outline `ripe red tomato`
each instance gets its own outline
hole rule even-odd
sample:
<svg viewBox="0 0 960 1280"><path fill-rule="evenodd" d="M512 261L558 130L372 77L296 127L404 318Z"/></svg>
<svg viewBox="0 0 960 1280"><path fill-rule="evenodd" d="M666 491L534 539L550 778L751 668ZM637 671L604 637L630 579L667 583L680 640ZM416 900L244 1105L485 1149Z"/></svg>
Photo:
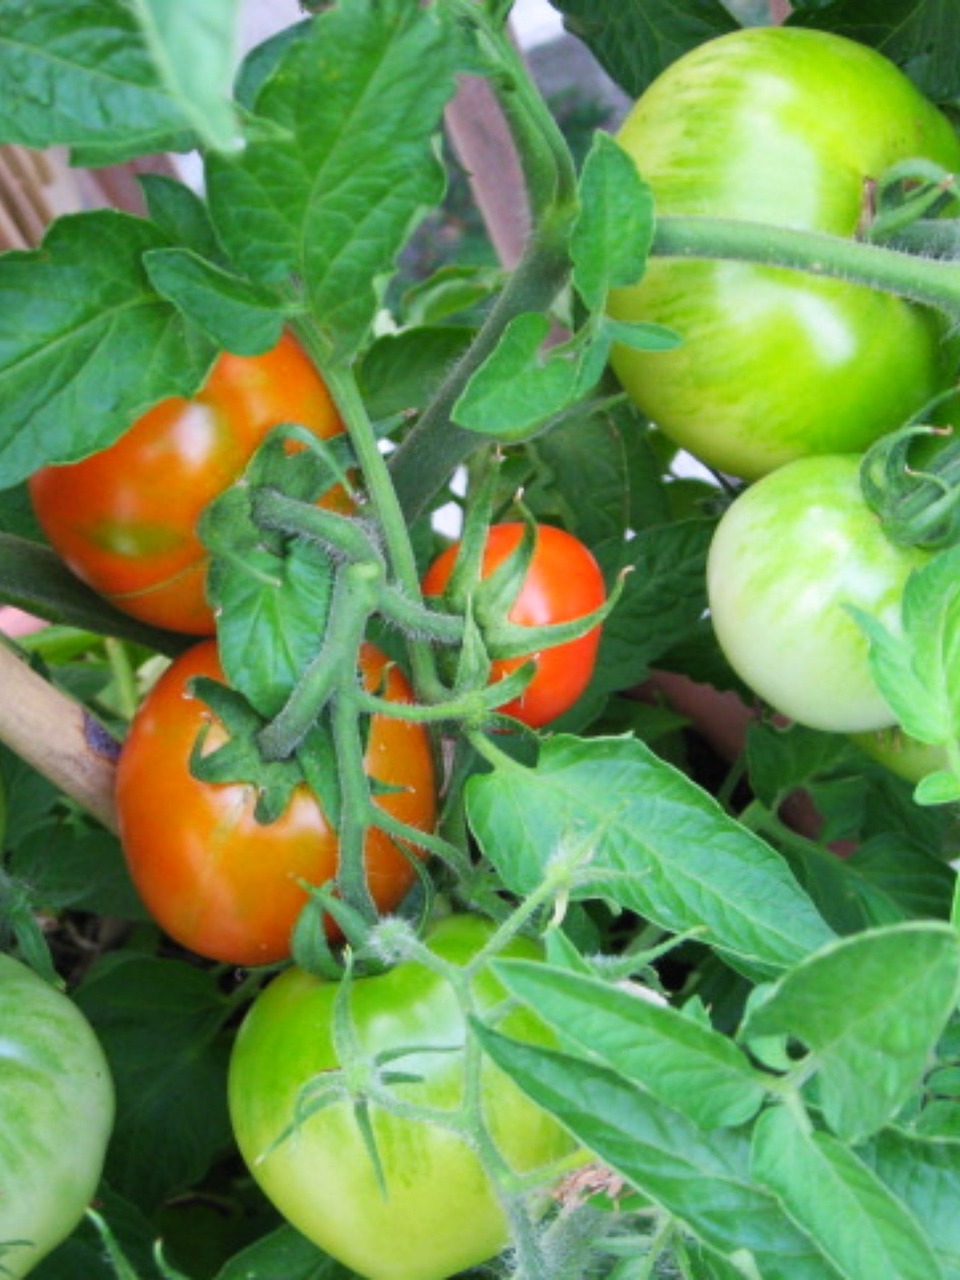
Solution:
<svg viewBox="0 0 960 1280"><path fill-rule="evenodd" d="M287 333L271 351L251 358L222 353L203 388L191 399L169 398L148 411L113 445L77 463L44 468L31 478L30 490L36 514L50 542L74 572L123 611L145 622L192 634L213 634L214 620L204 594L207 556L195 530L203 509L239 476L262 440L275 425L297 422L324 439L344 430L339 415L322 378L295 339ZM333 490L330 500L342 503L342 492Z"/></svg>
<svg viewBox="0 0 960 1280"><path fill-rule="evenodd" d="M308 896L297 880L320 885L337 872L339 839L313 794L301 785L279 820L266 826L254 819L255 793L250 784L208 784L189 773L189 756L199 731L208 724L207 751L224 741L224 730L205 703L187 692L187 682L195 675L223 679L215 642L208 639L178 658L144 700L123 747L117 771L117 802L121 840L133 881L152 916L173 939L200 955L241 966L279 961L289 955L291 930ZM436 792L431 748L423 726L380 715L372 717L365 760L370 776L398 790L377 796L377 805L407 823L427 831L434 824ZM380 911L392 910L412 885L416 874L404 853L379 829L368 831L365 853L369 890ZM399 702L412 700L408 682L380 651L368 645L361 652L361 672L368 687L377 689L385 678L384 697Z"/></svg>
<svg viewBox="0 0 960 1280"><path fill-rule="evenodd" d="M538 530L537 543L526 578L508 616L511 622L525 626L541 626L575 620L599 608L605 600L605 585L599 566L590 551L575 536L555 527L543 524ZM544 726L566 712L585 691L593 672L602 628L598 625L581 638L522 657L495 660L492 664L491 682L503 678L533 656L537 671L522 695L499 709L532 727ZM480 572L487 579L517 546L522 538L523 524L516 522L491 526ZM426 596L441 596L449 580L460 544L456 543L447 548L432 564L423 579L423 590Z"/></svg>

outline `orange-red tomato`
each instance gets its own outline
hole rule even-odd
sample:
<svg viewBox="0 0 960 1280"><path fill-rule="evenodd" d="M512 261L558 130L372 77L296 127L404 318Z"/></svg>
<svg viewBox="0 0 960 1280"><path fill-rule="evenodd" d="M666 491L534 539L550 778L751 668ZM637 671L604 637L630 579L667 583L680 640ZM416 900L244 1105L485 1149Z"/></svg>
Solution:
<svg viewBox="0 0 960 1280"><path fill-rule="evenodd" d="M339 838L311 791L300 785L279 820L265 826L254 819L255 788L243 783L210 784L193 777L188 760L199 731L209 725L204 751L211 751L224 740L224 730L207 705L186 690L194 675L223 679L215 642L207 639L178 657L141 704L122 750L117 772L117 802L121 842L134 883L153 918L177 942L202 956L243 966L275 962L289 956L291 930L308 895L298 882L323 884L338 872ZM401 820L426 832L435 822L436 788L430 743L423 726L378 714L371 719L365 761L369 777L399 789L378 795L375 803ZM370 894L380 911L390 911L410 888L417 874L406 856L382 830L371 828L366 836L365 857ZM404 675L371 645L361 650L361 673L366 684L394 702L410 701L413 696Z"/></svg>
<svg viewBox="0 0 960 1280"><path fill-rule="evenodd" d="M271 351L252 358L222 353L201 390L190 401L177 397L164 400L141 417L113 445L75 464L46 467L31 477L30 490L36 514L50 542L74 572L123 611L143 621L190 634L213 634L215 621L205 598L206 554L195 529L202 510L240 475L255 450L274 425L296 422L324 439L344 430L324 381L295 339L287 333Z"/></svg>
<svg viewBox="0 0 960 1280"><path fill-rule="evenodd" d="M510 622L526 626L540 626L576 620L599 608L606 598L602 572L588 548L574 536L556 527L543 525L538 528L537 544L523 585L507 616ZM535 728L545 725L569 710L586 689L594 670L601 629L599 625L580 638L518 658L498 659L492 663L491 682L502 679L532 657L536 663L537 671L521 696L502 706L499 710ZM518 545L523 535L523 524L516 522L491 526L482 561L481 576L487 579ZM425 596L441 596L449 580L459 548L458 543L447 548L431 565L422 581Z"/></svg>

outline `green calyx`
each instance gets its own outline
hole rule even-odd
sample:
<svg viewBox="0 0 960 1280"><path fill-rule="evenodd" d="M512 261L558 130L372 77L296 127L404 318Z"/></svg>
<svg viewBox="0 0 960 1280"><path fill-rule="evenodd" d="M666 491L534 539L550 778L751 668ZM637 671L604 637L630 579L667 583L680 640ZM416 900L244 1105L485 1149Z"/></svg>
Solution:
<svg viewBox="0 0 960 1280"><path fill-rule="evenodd" d="M960 440L953 438L949 429L920 424L911 424L882 438L864 456L860 474L862 491L867 505L876 513L889 540L899 546L913 546L939 551L960 541ZM939 439L947 441L917 465L911 465L910 455L918 449L921 441L935 442Z"/></svg>

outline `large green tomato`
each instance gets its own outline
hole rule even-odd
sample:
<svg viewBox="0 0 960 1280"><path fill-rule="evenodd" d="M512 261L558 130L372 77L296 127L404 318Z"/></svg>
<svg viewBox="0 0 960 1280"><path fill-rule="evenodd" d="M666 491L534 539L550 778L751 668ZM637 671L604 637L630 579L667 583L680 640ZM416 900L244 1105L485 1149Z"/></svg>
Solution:
<svg viewBox="0 0 960 1280"><path fill-rule="evenodd" d="M90 1026L72 1001L13 958L0 954L0 1275L9 1280L25 1276L49 1251L71 1234L96 1191L113 1122L114 1092L106 1060Z"/></svg>
<svg viewBox="0 0 960 1280"><path fill-rule="evenodd" d="M441 1126L411 1121L372 1106L371 1119L388 1191L384 1196L351 1106L342 1100L314 1112L292 1135L280 1140L296 1115L302 1087L340 1066L333 1033L338 986L291 967L258 997L239 1033L230 1067L229 1097L232 1120L240 1150L264 1192L295 1227L334 1257L372 1280L441 1280L497 1255L509 1241L505 1214L473 1148ZM349 994L351 1018L364 1055L391 1053L387 1068L421 1077L420 1082L395 1085L396 1093L409 1102L456 1112L463 1098L465 1025L452 989L440 975L412 961L379 976L356 979ZM486 1060L481 1071L485 1116L503 1156L516 1171L533 1170L573 1150L575 1144L557 1122L524 1097L507 1077ZM430 949L450 962L464 966L488 940L493 926L475 916L454 916L440 922L427 939ZM508 1035L529 1041L547 1040L545 1029L528 1012L516 1010L502 1024ZM481 1009L501 1001L505 992L488 971L479 973L473 990ZM535 957L541 953L534 943L519 939L501 954Z"/></svg>
<svg viewBox="0 0 960 1280"><path fill-rule="evenodd" d="M862 451L879 435L899 425L951 380L943 323L933 312L861 286L742 263L658 258L638 286L613 291L609 308L616 318L657 322L674 328L684 339L674 351L653 354L618 348L613 365L629 395L674 441L719 470L751 480L800 455ZM645 91L624 124L618 138L654 191L659 215L699 215L761 222L852 237L863 217L870 181L905 158L925 157L954 172L960 169L960 143L946 118L882 55L837 35L796 28L752 28L711 40L675 62Z"/></svg>
<svg viewBox="0 0 960 1280"><path fill-rule="evenodd" d="M850 733L890 726L896 719L876 688L869 669L867 639L845 606L853 605L898 632L903 585L911 571L927 562L930 553L893 546L882 533L878 519L863 500L859 482L860 456L840 455L796 460L758 481L739 496L723 515L710 547L707 571L710 612L717 638L733 668L754 691L778 711L800 723L824 730Z"/></svg>

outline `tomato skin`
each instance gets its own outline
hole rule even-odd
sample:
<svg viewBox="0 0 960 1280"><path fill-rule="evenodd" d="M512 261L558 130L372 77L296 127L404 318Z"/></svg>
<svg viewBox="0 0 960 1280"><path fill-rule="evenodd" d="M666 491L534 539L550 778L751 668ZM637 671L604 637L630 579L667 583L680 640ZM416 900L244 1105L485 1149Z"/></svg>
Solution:
<svg viewBox="0 0 960 1280"><path fill-rule="evenodd" d="M600 608L606 597L603 575L592 554L576 537L556 527L541 524L538 529L537 543L524 584L508 615L510 621L523 626L540 626L573 620ZM581 638L533 654L538 670L522 695L499 709L535 729L551 722L572 707L588 686L594 669L601 635L600 624ZM488 578L521 542L524 526L518 521L491 526L481 566L481 578ZM460 543L456 543L445 549L429 568L422 582L425 596L441 596L452 572ZM503 678L528 660L522 657L493 661L490 683Z"/></svg>
<svg viewBox="0 0 960 1280"><path fill-rule="evenodd" d="M173 939L201 956L238 965L258 965L282 960L290 954L290 932L307 896L297 879L320 885L337 873L339 837L306 787L297 788L284 815L268 826L255 821L255 789L244 784L210 784L192 777L189 756L200 728L210 723L206 751L223 741L223 731L204 702L186 693L187 682L196 675L224 679L214 640L195 645L173 663L141 705L122 749L117 771L117 805L121 841L133 881L152 916ZM371 775L404 790L377 797L380 807L419 829L431 830L435 819L436 790L430 744L423 726L377 715L371 721L366 760ZM393 908L412 885L416 873L402 852L379 829L368 832L365 859L372 898L382 912ZM388 661L374 646L364 646L360 666L368 687L377 687ZM412 701L410 686L398 668L390 667L383 693L391 701Z"/></svg>
<svg viewBox="0 0 960 1280"><path fill-rule="evenodd" d="M221 353L202 389L190 400L173 397L153 407L110 447L74 464L46 467L30 478L30 492L37 517L52 545L77 575L125 612L145 622L190 634L214 634L214 618L205 598L206 552L195 531L202 510L240 475L259 444L275 425L296 422L324 440L344 430L325 383L293 336L285 333L274 349L253 358ZM332 501L342 506L342 496L333 491Z"/></svg>
<svg viewBox="0 0 960 1280"><path fill-rule="evenodd" d="M898 633L903 586L910 572L926 563L930 554L915 548L896 548L882 533L878 519L863 500L859 483L860 456L836 455L801 459L782 467L744 491L724 513L711 544L707 568L708 598L714 629L728 660L744 681L776 710L798 722L819 729L850 733L881 728L896 720L870 676L867 639L844 606L854 605Z"/></svg>
<svg viewBox="0 0 960 1280"><path fill-rule="evenodd" d="M96 1192L114 1119L114 1091L107 1062L91 1027L72 1001L11 956L0 955L0 1182L0 1246L12 1241L8 1249L0 1249L0 1275L16 1280L28 1274L46 1254L70 1235Z"/></svg>
<svg viewBox="0 0 960 1280"><path fill-rule="evenodd" d="M442 1280L498 1254L508 1242L505 1217L473 1150L445 1130L392 1116L373 1105L371 1119L390 1195L383 1197L349 1103L338 1102L312 1115L291 1138L267 1151L293 1119L299 1089L318 1074L340 1065L332 1037L337 986L292 967L272 982L257 999L239 1032L230 1065L229 1102L236 1139L250 1170L274 1205L307 1237L369 1280ZM450 1053L425 1052L397 1059L390 1067L423 1077L420 1083L394 1086L397 1094L420 1105L456 1110L462 1098L465 1026L449 984L419 963L407 962L380 976L354 980L349 996L352 1022L365 1055L399 1048L447 1047ZM505 1158L517 1171L530 1170L575 1150L575 1144L557 1122L530 1102L491 1062L483 1062L484 1113ZM491 936L493 925L475 916L452 916L439 922L425 941L434 952L459 965L466 964ZM528 1011L516 1010L501 1024L506 1033L529 1042L551 1043L546 1031ZM503 998L503 988L483 969L472 988L481 1010ZM501 954L537 958L542 954L534 942L518 938Z"/></svg>
<svg viewBox="0 0 960 1280"><path fill-rule="evenodd" d="M751 480L799 456L862 451L879 435L900 425L952 379L944 325L933 312L865 287L737 262L657 258L640 284L613 291L609 308L616 318L664 323L682 335L683 343L671 352L651 354L619 348L612 363L627 393L675 442L720 471ZM672 64L639 100L618 137L655 193L659 215L707 215L853 237L864 210L865 183L903 159L925 157L955 173L960 167L960 142L946 119L885 57L843 37L812 30L770 27L736 31L700 46Z"/></svg>

